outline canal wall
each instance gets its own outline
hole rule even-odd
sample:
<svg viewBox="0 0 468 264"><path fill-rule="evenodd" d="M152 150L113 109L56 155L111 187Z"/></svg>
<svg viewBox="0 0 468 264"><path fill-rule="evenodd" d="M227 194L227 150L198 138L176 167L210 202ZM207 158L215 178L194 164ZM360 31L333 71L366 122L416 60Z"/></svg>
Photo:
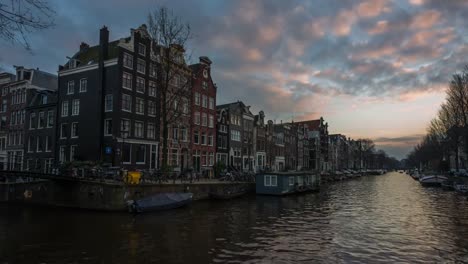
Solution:
<svg viewBox="0 0 468 264"><path fill-rule="evenodd" d="M126 210L126 201L130 199L137 199L158 193L171 192L190 192L194 194L193 200L201 200L210 198L210 193L222 193L227 190L240 188L245 189L249 192L253 192L255 188L254 183L226 182L207 182L185 183L175 183L126 185L122 183L116 183L88 181L62 181L43 180L39 181L16 183L0 183L0 202L23 203L86 209L115 211Z"/></svg>

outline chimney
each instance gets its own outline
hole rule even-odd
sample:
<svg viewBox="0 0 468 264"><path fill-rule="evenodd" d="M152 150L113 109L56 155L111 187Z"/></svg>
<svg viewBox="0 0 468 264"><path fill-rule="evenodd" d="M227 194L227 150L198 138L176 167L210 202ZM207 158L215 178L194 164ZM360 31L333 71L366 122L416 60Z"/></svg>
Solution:
<svg viewBox="0 0 468 264"><path fill-rule="evenodd" d="M201 64L203 64L208 65L208 66L212 64L212 61L206 56L203 56L199 57L199 60Z"/></svg>
<svg viewBox="0 0 468 264"><path fill-rule="evenodd" d="M100 47L100 60L102 59L103 61L107 59L108 55L108 50L109 36L109 32L106 26L102 26L104 27L100 29L100 43L99 41Z"/></svg>
<svg viewBox="0 0 468 264"><path fill-rule="evenodd" d="M89 47L89 45L87 43L83 42L81 42L80 47L80 52L87 50Z"/></svg>

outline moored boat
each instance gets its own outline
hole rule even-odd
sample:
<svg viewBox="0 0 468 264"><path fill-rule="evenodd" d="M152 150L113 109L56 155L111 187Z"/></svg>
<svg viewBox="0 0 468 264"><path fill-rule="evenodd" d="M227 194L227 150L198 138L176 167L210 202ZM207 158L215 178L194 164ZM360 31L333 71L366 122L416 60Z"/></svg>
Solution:
<svg viewBox="0 0 468 264"><path fill-rule="evenodd" d="M244 189L240 189L242 190L230 190L223 192L214 192L210 193L210 198L218 200L227 200L236 198L244 195L248 192Z"/></svg>
<svg viewBox="0 0 468 264"><path fill-rule="evenodd" d="M160 193L151 196L136 200L130 200L128 203L129 211L135 213L140 213L154 211L165 210L172 209L184 206L192 202L193 197L193 193Z"/></svg>
<svg viewBox="0 0 468 264"><path fill-rule="evenodd" d="M419 178L420 183L424 186L441 186L442 182L446 181L447 179L447 177L438 175L424 175Z"/></svg>
<svg viewBox="0 0 468 264"><path fill-rule="evenodd" d="M455 184L454 187L456 191L463 195L468 195L468 185L462 184Z"/></svg>

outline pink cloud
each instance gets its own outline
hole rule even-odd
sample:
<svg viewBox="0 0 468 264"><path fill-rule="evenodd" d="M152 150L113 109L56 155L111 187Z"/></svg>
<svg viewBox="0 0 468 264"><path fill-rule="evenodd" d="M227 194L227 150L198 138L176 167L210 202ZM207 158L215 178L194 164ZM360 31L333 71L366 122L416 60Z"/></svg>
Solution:
<svg viewBox="0 0 468 264"><path fill-rule="evenodd" d="M388 6L388 1L386 0L368 0L370 1L366 1L359 4L356 10L360 17L374 17L379 15L385 12L390 12L391 10Z"/></svg>
<svg viewBox="0 0 468 264"><path fill-rule="evenodd" d="M431 28L435 25L440 22L441 16L440 12L439 12L435 10L427 10L415 16L412 21L411 26L412 28L419 29L426 29Z"/></svg>
<svg viewBox="0 0 468 264"><path fill-rule="evenodd" d="M367 32L372 35L378 34L381 34L385 32L389 29L388 25L388 21L382 20L380 21L378 21L376 25Z"/></svg>
<svg viewBox="0 0 468 264"><path fill-rule="evenodd" d="M413 5L423 5L425 2L425 0L409 0L409 3Z"/></svg>

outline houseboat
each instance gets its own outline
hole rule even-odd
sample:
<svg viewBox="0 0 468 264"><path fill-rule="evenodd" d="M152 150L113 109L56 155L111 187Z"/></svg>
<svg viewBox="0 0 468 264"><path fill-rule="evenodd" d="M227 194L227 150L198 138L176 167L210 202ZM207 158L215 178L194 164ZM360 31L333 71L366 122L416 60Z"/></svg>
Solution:
<svg viewBox="0 0 468 264"><path fill-rule="evenodd" d="M256 194L279 195L284 195L303 192L314 191L318 191L320 186L320 175L313 172L304 172L275 172L259 174L256 175Z"/></svg>

